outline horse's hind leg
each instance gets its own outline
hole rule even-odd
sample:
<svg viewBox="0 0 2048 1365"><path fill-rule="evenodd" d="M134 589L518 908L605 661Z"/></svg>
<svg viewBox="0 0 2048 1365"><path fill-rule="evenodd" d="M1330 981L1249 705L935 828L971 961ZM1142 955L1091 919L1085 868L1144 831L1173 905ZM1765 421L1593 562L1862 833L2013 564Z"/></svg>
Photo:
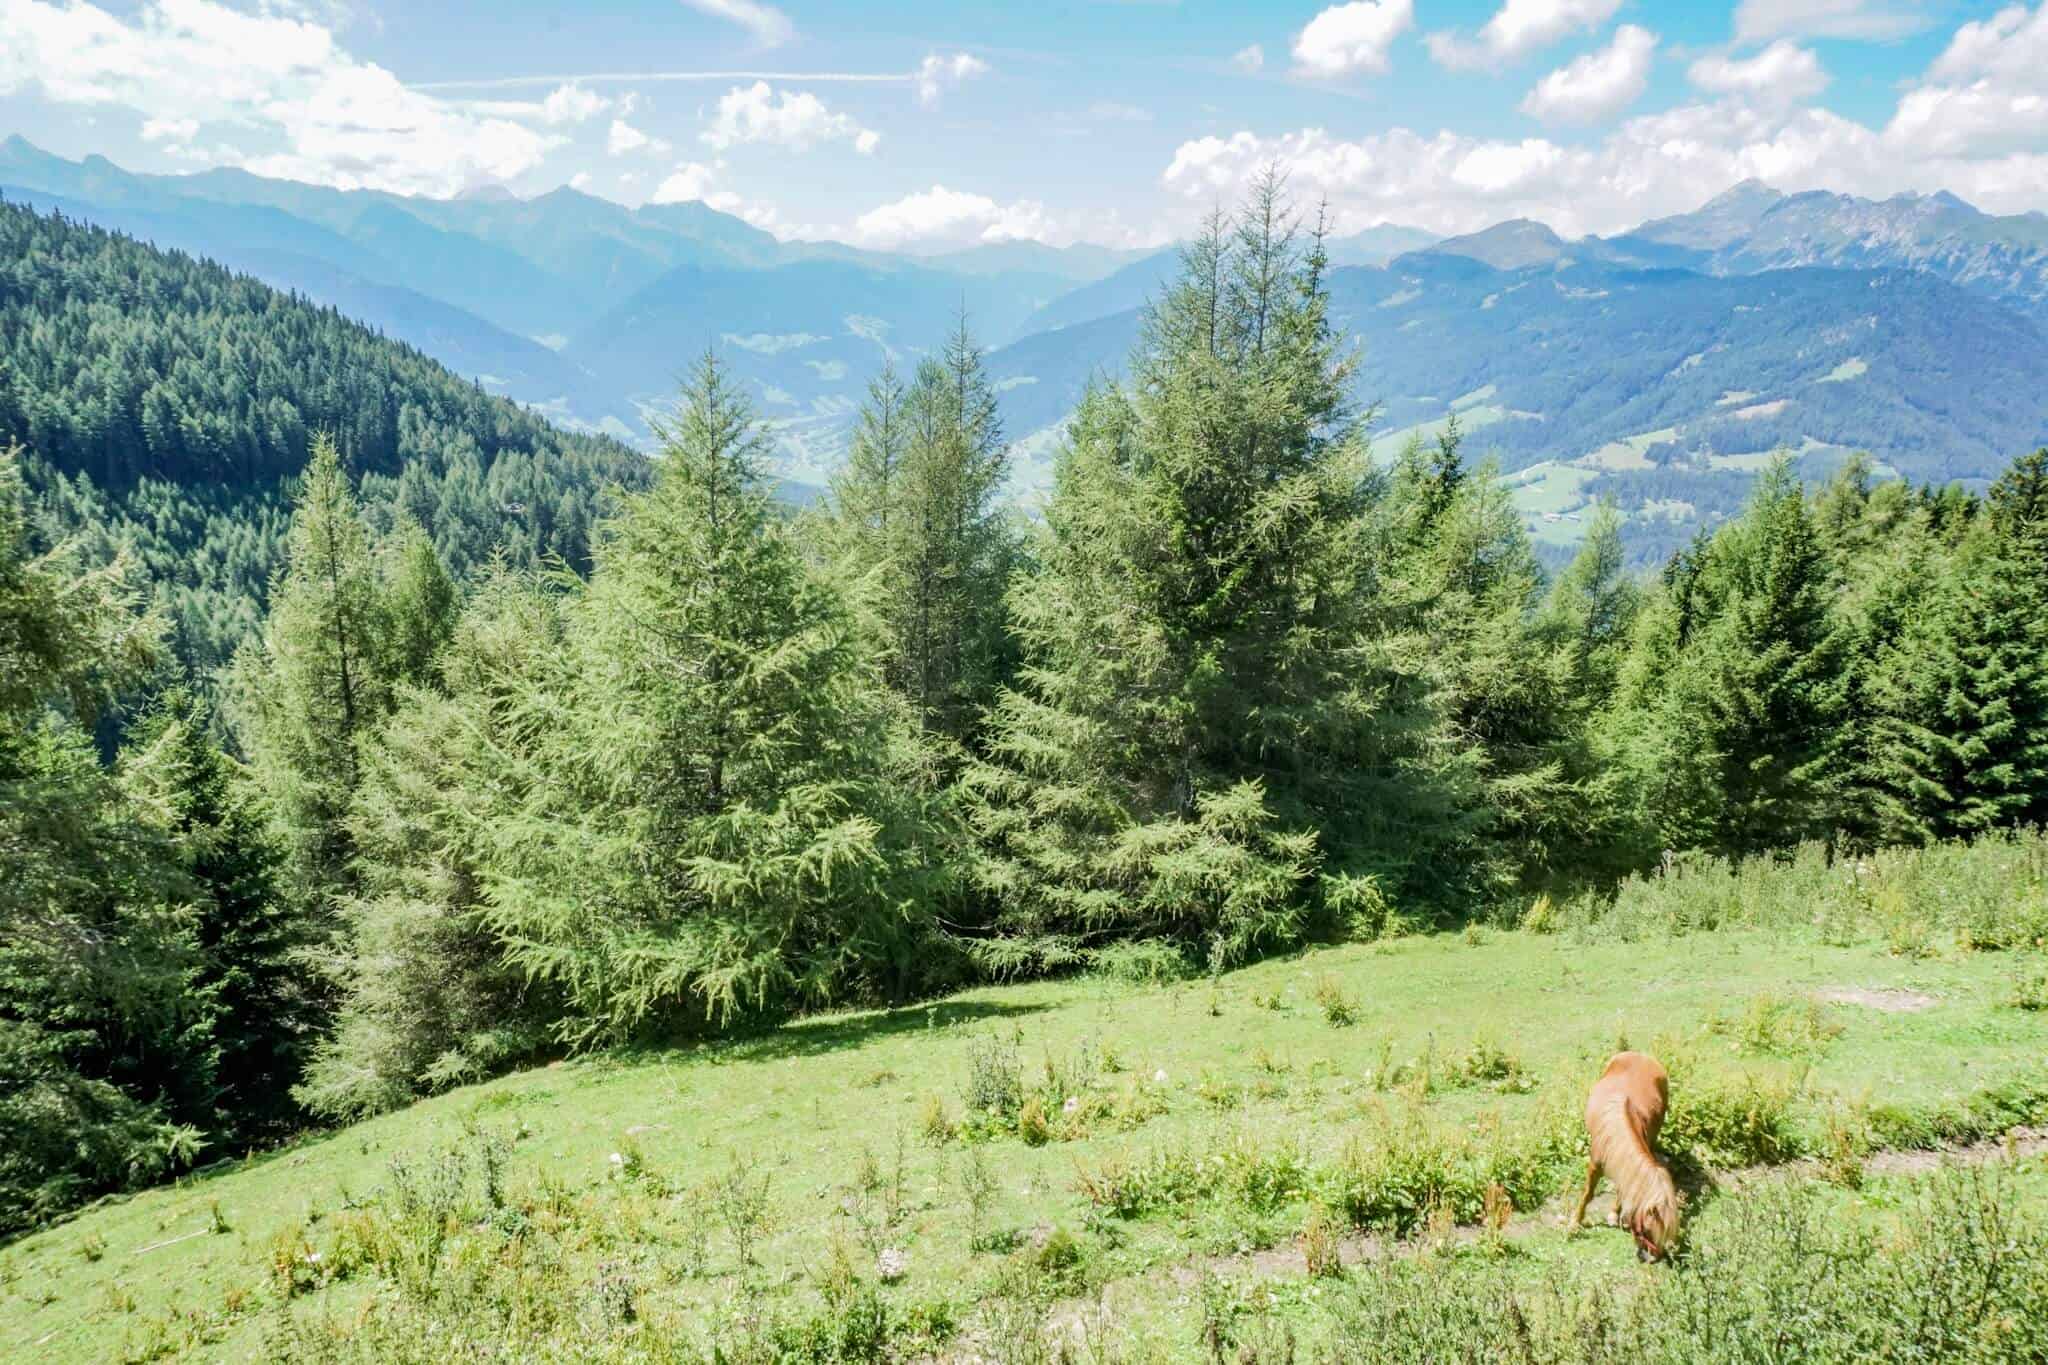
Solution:
<svg viewBox="0 0 2048 1365"><path fill-rule="evenodd" d="M1597 1159L1589 1159L1586 1180L1582 1194L1568 1224L1571 1229L1576 1229L1581 1226L1587 1206L1596 1192L1600 1176L1600 1167Z"/></svg>

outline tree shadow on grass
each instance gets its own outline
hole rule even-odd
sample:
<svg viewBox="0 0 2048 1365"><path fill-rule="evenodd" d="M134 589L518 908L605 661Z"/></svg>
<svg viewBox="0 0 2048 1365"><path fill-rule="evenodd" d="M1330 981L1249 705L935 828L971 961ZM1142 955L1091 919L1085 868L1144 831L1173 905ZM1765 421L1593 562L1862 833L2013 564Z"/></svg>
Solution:
<svg viewBox="0 0 2048 1365"><path fill-rule="evenodd" d="M800 1017L760 1028L700 1040L691 1051L693 1058L724 1064L779 1060L860 1048L892 1037L987 1022L1018 1019L1055 1008L1053 1003L1015 1004L982 1000L948 1000L871 1010ZM625 1064L651 1059L668 1048L624 1049L612 1055Z"/></svg>

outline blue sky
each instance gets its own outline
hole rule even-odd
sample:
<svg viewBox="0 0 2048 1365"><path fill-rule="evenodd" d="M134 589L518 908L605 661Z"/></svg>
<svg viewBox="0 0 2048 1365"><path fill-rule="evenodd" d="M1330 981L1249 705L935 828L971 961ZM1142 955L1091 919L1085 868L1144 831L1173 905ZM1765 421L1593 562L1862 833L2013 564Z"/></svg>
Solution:
<svg viewBox="0 0 2048 1365"><path fill-rule="evenodd" d="M765 0L590 0L574 7L509 0L0 0L0 127L69 157L98 152L134 169L187 172L223 165L328 184L443 196L494 182L528 195L566 184L625 202L696 197L778 233L921 251L1016 238L1138 245L1170 238L1268 162L1286 167L1299 194L1327 197L1346 232L1389 220L1450 233L1525 214L1577 235L1687 209L1743 177L1878 196L1948 188L1995 212L2048 210L2048 7L1909 0L1354 0L1350 3L866 3Z"/></svg>

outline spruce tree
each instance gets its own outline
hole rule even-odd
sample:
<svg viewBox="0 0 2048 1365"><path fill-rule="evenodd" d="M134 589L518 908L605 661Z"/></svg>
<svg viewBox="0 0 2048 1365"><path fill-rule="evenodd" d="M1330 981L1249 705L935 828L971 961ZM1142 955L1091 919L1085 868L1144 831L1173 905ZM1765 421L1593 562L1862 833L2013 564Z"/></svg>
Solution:
<svg viewBox="0 0 2048 1365"><path fill-rule="evenodd" d="M212 1095L204 1118L208 1126L245 1138L273 1135L294 1116L289 1096L317 1022L298 955L308 938L277 882L281 858L258 804L257 795L211 739L211 716L190 689L180 684L161 691L131 729L119 761L120 783L145 816L163 833L193 915L199 967L191 990L212 1009Z"/></svg>
<svg viewBox="0 0 2048 1365"><path fill-rule="evenodd" d="M1404 671L1428 682L1448 740L1462 752L1474 783L1473 815L1485 831L1484 843L1474 844L1459 891L1478 899L1504 890L1522 876L1543 867L1584 830L1587 814L1576 782L1584 776L1584 758L1574 750L1578 720L1571 691L1578 647L1536 628L1543 577L1521 519L1491 464L1468 471L1454 422L1430 448L1413 441L1397 465L1392 494L1392 518L1403 534L1392 585L1405 623L1398 651Z"/></svg>
<svg viewBox="0 0 2048 1365"><path fill-rule="evenodd" d="M973 738L981 712L1006 677L1009 650L1003 596L1017 547L1006 515L998 501L1008 464L994 392L964 317L941 353L921 363L907 391L888 371L872 385L856 428L848 470L834 487L834 530L852 578L866 582L885 641L885 669L892 685L911 701L928 732L958 744Z"/></svg>
<svg viewBox="0 0 2048 1365"><path fill-rule="evenodd" d="M190 1162L207 1140L195 1117L211 1117L215 1004L206 984L173 848L102 767L88 728L99 706L138 680L157 657L158 622L142 613L128 560L91 568L66 544L39 555L30 544L18 450L0 448L0 845L7 857L0 881L0 1134L0 1235L19 1232L96 1192L125 1187Z"/></svg>
<svg viewBox="0 0 2048 1365"><path fill-rule="evenodd" d="M605 529L587 601L576 610L577 671L565 695L539 691L529 700L552 732L546 781L507 830L485 918L521 971L565 995L564 1036L579 1042L901 986L918 975L934 874L915 793L903 765L914 755L899 706L888 699L838 594L812 574L769 498L761 428L726 374L708 354L694 372L677 425L664 430L660 477Z"/></svg>
<svg viewBox="0 0 2048 1365"><path fill-rule="evenodd" d="M1410 697L1368 638L1378 493L1345 391L1351 368L1327 319L1320 237L1304 245L1292 229L1276 178L1269 178L1233 224L1217 218L1184 252L1180 277L1148 312L1128 391L1097 386L1080 406L1062 451L1036 567L1009 597L1024 660L1019 686L1002 694L991 720L990 760L969 767L963 785L981 851L975 877L988 913L985 955L1006 967L1063 960L1110 936L1160 935L1224 960L1297 936L1325 885L1350 909L1377 905L1382 880L1398 877L1443 836L1442 812L1418 805L1405 760L1420 729Z"/></svg>
<svg viewBox="0 0 2048 1365"><path fill-rule="evenodd" d="M352 845L345 825L349 804L361 778L362 744L388 711L392 700L388 609L369 538L334 442L318 436L295 503L286 568L271 589L271 607L260 647L246 650L236 665L241 694L240 727L265 791L275 810L297 885L315 900L341 892L349 886Z"/></svg>
<svg viewBox="0 0 2048 1365"><path fill-rule="evenodd" d="M1781 459L1761 476L1744 513L1668 566L1663 592L1643 615L1622 684L1623 710L1616 722L1629 784L1642 795L1644 825L1663 849L1703 848L1743 856L1785 847L1833 828L1839 809L1846 642L1831 611L1832 575L1809 504L1788 460Z"/></svg>

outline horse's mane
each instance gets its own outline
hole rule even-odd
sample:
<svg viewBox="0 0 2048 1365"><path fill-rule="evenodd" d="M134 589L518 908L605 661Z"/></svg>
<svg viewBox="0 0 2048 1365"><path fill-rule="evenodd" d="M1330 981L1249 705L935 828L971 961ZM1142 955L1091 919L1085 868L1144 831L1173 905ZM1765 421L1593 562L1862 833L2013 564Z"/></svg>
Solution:
<svg viewBox="0 0 2048 1365"><path fill-rule="evenodd" d="M1625 1093L1617 1093L1603 1103L1590 1125L1592 1154L1619 1192L1621 1209L1632 1230L1642 1230L1644 1224L1655 1224L1651 1238L1660 1248L1668 1243L1678 1226L1677 1190L1669 1171L1650 1148L1645 1117L1637 1112Z"/></svg>

